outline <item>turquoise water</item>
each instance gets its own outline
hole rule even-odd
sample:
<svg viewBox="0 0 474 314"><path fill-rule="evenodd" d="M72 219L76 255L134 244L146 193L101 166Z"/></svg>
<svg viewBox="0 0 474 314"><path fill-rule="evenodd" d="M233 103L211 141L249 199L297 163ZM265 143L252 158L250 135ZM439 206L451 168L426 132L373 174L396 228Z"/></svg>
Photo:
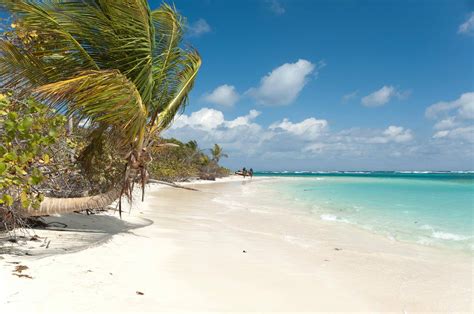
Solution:
<svg viewBox="0 0 474 314"><path fill-rule="evenodd" d="M320 219L334 222L351 224L397 240L420 243L424 245L439 246L465 250L474 250L474 173L403 173L399 172L319 173L271 173L266 172L259 175L278 177L282 180L270 180L268 184L281 195L298 203L306 210Z"/></svg>

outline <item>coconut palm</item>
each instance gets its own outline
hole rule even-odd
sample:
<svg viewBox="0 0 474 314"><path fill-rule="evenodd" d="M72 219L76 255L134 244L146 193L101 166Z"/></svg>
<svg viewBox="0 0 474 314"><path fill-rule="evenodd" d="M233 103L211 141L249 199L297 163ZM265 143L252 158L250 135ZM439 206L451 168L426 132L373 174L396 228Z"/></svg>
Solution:
<svg viewBox="0 0 474 314"><path fill-rule="evenodd" d="M212 159L217 165L219 162L219 161L222 157L226 157L227 159L228 155L224 153L223 154L223 149L218 144L214 144L214 146L211 150Z"/></svg>
<svg viewBox="0 0 474 314"><path fill-rule="evenodd" d="M63 199L45 198L39 209L29 209L26 214L37 215L75 211L106 206L124 194L130 194L134 182L139 178L143 185L147 178L146 166L150 159L148 152L158 134L169 126L177 112L183 109L201 64L201 58L195 49L182 47L184 20L177 12L175 8L165 4L152 12L146 0L70 0L66 1L50 0L32 1L0 0L0 8L10 12L14 20L12 33L23 35L0 40L0 87L10 89L21 95L29 94L68 116L74 116L74 121L89 121L93 139L104 138L115 143L126 161L123 181L111 190L97 196Z"/></svg>
<svg viewBox="0 0 474 314"><path fill-rule="evenodd" d="M194 152L198 151L198 144L196 140L192 140L188 142L184 145L193 151Z"/></svg>

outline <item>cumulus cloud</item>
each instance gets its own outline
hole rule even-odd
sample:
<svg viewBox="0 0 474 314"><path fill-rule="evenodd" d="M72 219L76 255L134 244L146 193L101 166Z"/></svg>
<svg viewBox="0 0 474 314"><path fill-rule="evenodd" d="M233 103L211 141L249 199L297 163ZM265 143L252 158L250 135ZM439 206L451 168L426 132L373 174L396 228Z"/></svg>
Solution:
<svg viewBox="0 0 474 314"><path fill-rule="evenodd" d="M181 115L163 136L174 137L184 141L198 139L202 148L209 148L216 142L225 149L236 162L242 158L256 158L260 160L275 159L286 160L286 158L311 160L316 154L329 159L344 156L348 158L386 154L393 156L403 156L410 153L414 136L412 131L403 127L391 125L384 129L347 129L339 131L331 131L327 120L314 117L310 117L299 121L291 121L286 118L275 122L266 127L256 122L261 113L253 109L246 114L230 119L226 119L223 112L209 108L203 108L188 115Z"/></svg>
<svg viewBox="0 0 474 314"><path fill-rule="evenodd" d="M461 95L458 99L451 101L442 101L434 104L430 106L426 109L425 114L428 118L436 119L443 115L451 113L456 110L455 114L460 118L465 119L474 119L474 92L469 92Z"/></svg>
<svg viewBox="0 0 474 314"><path fill-rule="evenodd" d="M285 13L285 9L282 5L278 0L267 0L266 2L268 6L268 7L273 13L277 15L281 15Z"/></svg>
<svg viewBox="0 0 474 314"><path fill-rule="evenodd" d="M471 12L467 19L464 23L460 25L458 29L458 33L463 34L474 34L474 12Z"/></svg>
<svg viewBox="0 0 474 314"><path fill-rule="evenodd" d="M471 143L474 142L474 126L472 126L472 121L474 118L474 92L467 92L469 93L464 93L457 99L450 101L442 101L434 104L428 107L425 112L426 117L437 121L433 127L435 131L432 139L441 140L448 140L453 141L457 140L465 142L466 141Z"/></svg>
<svg viewBox="0 0 474 314"><path fill-rule="evenodd" d="M386 86L387 85L384 86L378 90L362 98L361 103L365 106L369 107L373 107L382 106L390 101L392 97L393 97L397 95L397 91L395 87L391 86Z"/></svg>
<svg viewBox="0 0 474 314"><path fill-rule="evenodd" d="M457 122L455 117L448 117L448 118L440 120L434 125L434 129L439 130L450 129L455 127L460 124Z"/></svg>
<svg viewBox="0 0 474 314"><path fill-rule="evenodd" d="M413 135L411 130L398 126L389 126L388 128L383 131L382 136L374 138L374 143L387 143L392 142L401 143L408 142L412 140L413 140Z"/></svg>
<svg viewBox="0 0 474 314"><path fill-rule="evenodd" d="M239 99L239 95L236 91L234 86L225 84L216 88L210 93L204 94L202 97L203 100L209 103L227 107L232 107Z"/></svg>
<svg viewBox="0 0 474 314"><path fill-rule="evenodd" d="M399 126L390 126L384 130L376 129L368 129L354 128L342 130L338 132L325 134L324 137L310 143L303 148L303 152L306 152L323 156L329 156L332 158L354 158L378 156L379 159L384 155L403 157L402 156L411 154L413 144L414 136L412 131Z"/></svg>
<svg viewBox="0 0 474 314"><path fill-rule="evenodd" d="M240 126L247 126L251 124L253 120L261 114L262 113L258 111L253 109L251 111L250 109L249 114L248 114L244 116L240 116L232 120L226 122L226 126L232 128Z"/></svg>
<svg viewBox="0 0 474 314"><path fill-rule="evenodd" d="M276 68L262 78L258 87L249 89L246 93L254 98L259 104L274 106L288 105L296 99L308 81L308 76L315 71L316 65L304 59L301 59L294 63L286 63Z"/></svg>
<svg viewBox="0 0 474 314"><path fill-rule="evenodd" d="M198 111L194 112L189 115L183 114L176 119L171 128L164 133L164 137L174 137L183 141L187 141L195 139L199 140L199 145L204 148L210 148L215 143L222 145L227 152L236 155L244 154L249 155L256 153L260 142L266 139L261 126L253 121L259 116L260 112L251 109L247 115L239 116L234 119L226 120L223 113L221 111L209 108L203 108Z"/></svg>
<svg viewBox="0 0 474 314"><path fill-rule="evenodd" d="M211 28L210 26L205 19L201 18L196 21L188 26L188 32L190 36L194 37L198 37L206 33L207 33L211 32Z"/></svg>
<svg viewBox="0 0 474 314"><path fill-rule="evenodd" d="M249 126L253 124L253 120L259 116L260 112L254 109L250 110L248 114L243 116L240 116L232 120L225 120L223 112L212 108L203 108L198 111L194 112L189 115L184 114L179 116L172 125L171 129L190 128L208 131L212 131L219 128L233 128L243 126Z"/></svg>
<svg viewBox="0 0 474 314"><path fill-rule="evenodd" d="M364 169L397 169L401 167L415 169L435 169L453 170L472 167L474 155L472 148L474 141L474 125L468 123L473 120L461 120L452 115L436 121L438 125L431 138L419 138L411 129L398 125L392 125L382 128L349 128L338 130L330 129L330 121L316 117L310 117L299 120L280 119L266 126L258 122L261 113L254 109L244 114L230 118L218 109L203 108L197 111L179 116L172 127L162 135L166 137L174 137L183 141L197 139L201 148L210 148L217 142L231 157L225 161L226 165L235 168L250 165L258 169Z"/></svg>
<svg viewBox="0 0 474 314"><path fill-rule="evenodd" d="M176 128L189 127L208 131L212 130L216 128L224 122L224 114L220 111L214 109L208 108L202 108L201 110L194 112L190 115L183 114L176 119L173 124L171 128Z"/></svg>
<svg viewBox="0 0 474 314"><path fill-rule="evenodd" d="M470 143L474 143L474 126L470 125L472 126L466 126L438 131L433 135L434 140L435 139L440 139L461 140L466 141Z"/></svg>
<svg viewBox="0 0 474 314"><path fill-rule="evenodd" d="M285 118L283 121L274 123L269 126L269 130L282 130L301 137L307 139L313 139L318 137L327 129L328 123L326 120L320 120L312 117L302 121L298 123L293 123Z"/></svg>

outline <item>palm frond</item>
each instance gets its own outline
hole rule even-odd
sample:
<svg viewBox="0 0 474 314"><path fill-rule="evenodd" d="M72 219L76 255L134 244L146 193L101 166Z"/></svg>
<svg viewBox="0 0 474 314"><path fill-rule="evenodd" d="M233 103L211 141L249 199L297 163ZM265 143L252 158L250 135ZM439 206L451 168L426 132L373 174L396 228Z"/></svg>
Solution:
<svg viewBox="0 0 474 314"><path fill-rule="evenodd" d="M154 84L152 66L152 57L155 44L155 31L153 25L150 9L146 0L129 0L125 1L95 0L103 13L109 21L108 27L113 31L108 33L103 39L106 46L110 47L109 54L109 58L110 64L106 65L107 68L116 67L135 84L145 104L150 102L152 97Z"/></svg>
<svg viewBox="0 0 474 314"><path fill-rule="evenodd" d="M16 92L20 93L20 92L42 84L45 82L44 69L42 62L33 56L24 53L17 47L8 41L0 40L0 87L8 89L11 89L15 88Z"/></svg>
<svg viewBox="0 0 474 314"><path fill-rule="evenodd" d="M69 61L81 66L82 70L89 69L99 69L93 58L89 54L86 49L82 46L70 31L63 25L64 19L62 21L60 17L65 15L65 12L74 13L82 12L82 16L89 12L84 12L84 8L78 6L77 0L60 4L55 1L43 1L39 2L10 0L2 0L0 6L9 11L18 19L21 20L22 27L29 31L34 31L38 38L43 39L40 46L33 45L29 48L38 48L33 53L39 54L39 57L45 57L59 55L63 57L60 61L63 64ZM70 9L76 4L75 10Z"/></svg>
<svg viewBox="0 0 474 314"><path fill-rule="evenodd" d="M150 133L152 137L156 132L160 132L169 127L175 116L180 110L182 110L187 102L189 94L192 88L201 64L201 60L200 56L196 50L190 50L192 51L183 52L183 59L181 62L182 67L174 80L173 85L172 93L167 94L166 104L156 117L156 123L152 128ZM151 121L153 124L155 121Z"/></svg>
<svg viewBox="0 0 474 314"><path fill-rule="evenodd" d="M168 91L170 84L169 80L176 78L176 70L179 66L182 55L181 50L179 46L182 40L183 34L183 19L178 13L175 8L164 3L160 8L152 12L152 18L155 31L155 46L153 56L153 77L155 84L153 94L152 111L160 110L163 105L163 101Z"/></svg>
<svg viewBox="0 0 474 314"><path fill-rule="evenodd" d="M69 115L76 115L80 118L85 117L89 117L93 122L104 123L122 131L122 138L123 144L130 143L136 143L139 138L143 136L147 118L147 112L146 108L142 102L140 95L134 84L117 70L103 70L101 71L88 71L80 73L74 78L45 85L40 87L35 90L36 97L40 100L44 101L59 111L64 112Z"/></svg>
<svg viewBox="0 0 474 314"><path fill-rule="evenodd" d="M144 103L149 103L152 97L154 84L152 66L152 56L155 44L155 32L147 0L130 0L124 1L96 0L92 1L76 0L60 1L54 0L34 1L1 0L1 5L17 17L25 27L36 32L40 38L49 38L53 40L41 42L41 50L34 53L41 53L41 58L50 58L51 70L58 68L77 71L107 69L117 69L131 80L136 86L142 98ZM51 79L50 82L66 78L64 74L61 78ZM61 56L61 60L51 58L51 56ZM67 73L72 76L73 72Z"/></svg>

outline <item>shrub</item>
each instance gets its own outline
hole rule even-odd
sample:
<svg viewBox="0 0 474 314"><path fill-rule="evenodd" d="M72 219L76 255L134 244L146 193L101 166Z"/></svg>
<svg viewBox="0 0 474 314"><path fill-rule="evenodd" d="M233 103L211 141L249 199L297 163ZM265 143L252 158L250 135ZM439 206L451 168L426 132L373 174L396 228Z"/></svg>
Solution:
<svg viewBox="0 0 474 314"><path fill-rule="evenodd" d="M62 115L53 115L51 109L31 99L24 101L17 101L5 94L0 94L0 224L5 228L16 227L21 221L21 210L31 207L38 208L45 195L36 189L44 179L44 168L55 159L50 153L49 149L65 131L64 127L65 119Z"/></svg>

